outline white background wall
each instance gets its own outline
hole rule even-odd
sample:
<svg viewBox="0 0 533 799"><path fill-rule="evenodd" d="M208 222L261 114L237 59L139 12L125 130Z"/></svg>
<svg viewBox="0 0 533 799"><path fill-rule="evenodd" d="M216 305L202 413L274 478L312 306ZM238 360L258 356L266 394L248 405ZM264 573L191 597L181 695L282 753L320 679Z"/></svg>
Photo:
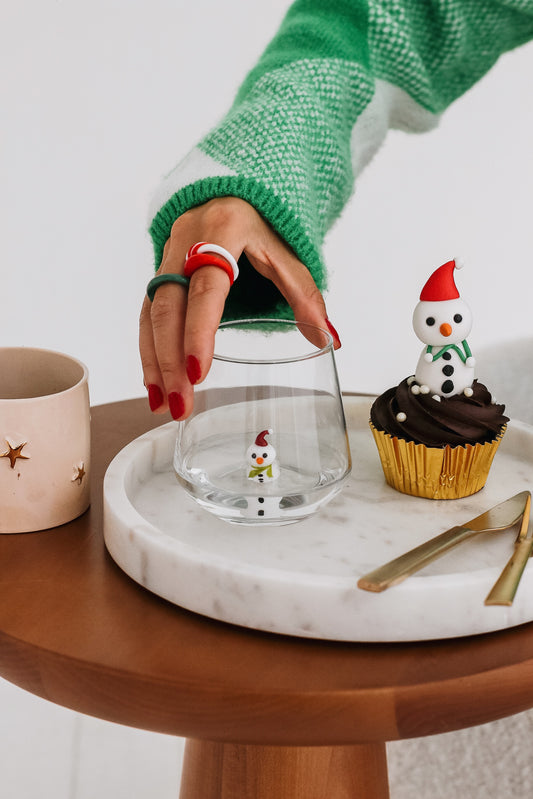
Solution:
<svg viewBox="0 0 533 799"><path fill-rule="evenodd" d="M4 0L0 25L1 122L0 295L0 345L34 345L70 352L88 364L94 404L144 394L137 350L137 317L146 284L152 273L152 251L146 231L146 206L158 180L226 110L241 79L279 25L289 0L271 0L267 3L208 0ZM533 292L531 202L533 182L533 105L531 96L532 44L503 57L493 71L447 113L437 131L417 137L394 132L359 182L356 195L327 240L326 255L333 273L327 308L344 344L338 360L343 389L377 392L413 371L421 346L411 329L411 313L425 279L437 265L459 254L468 264L458 278L462 295L474 308L475 324L470 340L473 350L531 333L531 296Z"/></svg>

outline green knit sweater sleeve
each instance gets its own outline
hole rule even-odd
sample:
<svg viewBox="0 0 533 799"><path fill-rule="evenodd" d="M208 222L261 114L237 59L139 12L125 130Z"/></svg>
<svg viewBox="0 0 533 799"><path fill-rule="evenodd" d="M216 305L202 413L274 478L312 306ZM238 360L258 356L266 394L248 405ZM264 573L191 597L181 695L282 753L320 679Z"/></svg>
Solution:
<svg viewBox="0 0 533 799"><path fill-rule="evenodd" d="M157 267L174 221L188 209L215 197L238 196L254 206L308 267L321 291L327 286L321 251L325 235L350 198L356 177L373 156L391 127L418 133L434 127L440 114L492 67L501 54L533 38L533 0L310 0L295 0L276 35L242 85L228 114L163 180L153 200L151 230ZM276 290L241 257L241 275L232 288L226 304L225 319L257 315L290 316L290 310Z"/></svg>

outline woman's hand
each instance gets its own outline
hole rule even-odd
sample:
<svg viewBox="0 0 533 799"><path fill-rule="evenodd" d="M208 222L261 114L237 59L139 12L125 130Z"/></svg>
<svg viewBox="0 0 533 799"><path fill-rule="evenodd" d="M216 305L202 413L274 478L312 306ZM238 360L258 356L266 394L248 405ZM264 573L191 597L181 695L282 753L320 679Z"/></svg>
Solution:
<svg viewBox="0 0 533 799"><path fill-rule="evenodd" d="M157 413L169 410L174 419L182 419L189 415L193 406L193 385L202 381L209 371L214 349L214 337L222 316L230 282L224 270L215 266L205 266L195 271L191 277L189 288L173 283L164 284L157 289L152 303L145 297L140 318L140 355L151 409ZM283 241L249 204L237 198L230 197L212 200L185 213L176 220L164 249L163 259L157 274L170 273L183 274L187 250L199 240L223 246L238 260L243 252L256 270L274 283L291 307L297 320L321 327L328 327L334 338L336 348L341 347L338 335L327 319L324 300L307 268L298 260Z"/></svg>

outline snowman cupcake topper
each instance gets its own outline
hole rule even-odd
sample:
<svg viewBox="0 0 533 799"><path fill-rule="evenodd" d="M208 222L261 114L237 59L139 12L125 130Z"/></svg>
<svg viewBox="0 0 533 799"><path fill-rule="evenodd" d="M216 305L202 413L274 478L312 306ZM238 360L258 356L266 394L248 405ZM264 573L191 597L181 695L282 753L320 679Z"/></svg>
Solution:
<svg viewBox="0 0 533 799"><path fill-rule="evenodd" d="M469 306L461 299L454 280L454 270L463 266L456 260L451 260L439 267L428 279L420 295L420 301L415 308L413 316L413 328L418 337L426 346L419 359L414 378L411 382L412 393L432 394L435 399L461 394L471 397L475 362L466 339L472 329L472 316Z"/></svg>
<svg viewBox="0 0 533 799"><path fill-rule="evenodd" d="M276 461L276 451L274 447L266 441L266 436L272 434L272 429L264 429L256 437L254 444L249 447L246 454L247 462L248 478L256 481L262 483L268 480L273 480L277 478L280 472L279 467Z"/></svg>

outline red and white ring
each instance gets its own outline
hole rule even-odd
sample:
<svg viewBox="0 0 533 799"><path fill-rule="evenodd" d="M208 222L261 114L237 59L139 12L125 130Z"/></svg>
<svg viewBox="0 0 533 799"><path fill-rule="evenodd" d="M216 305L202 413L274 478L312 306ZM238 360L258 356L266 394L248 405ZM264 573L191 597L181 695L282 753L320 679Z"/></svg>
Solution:
<svg viewBox="0 0 533 799"><path fill-rule="evenodd" d="M187 255L187 259L193 255L210 253L219 255L226 259L230 265L233 272L233 281L237 279L239 272L238 266L236 261L232 254L224 248L218 245L205 242L198 242L189 249Z"/></svg>

